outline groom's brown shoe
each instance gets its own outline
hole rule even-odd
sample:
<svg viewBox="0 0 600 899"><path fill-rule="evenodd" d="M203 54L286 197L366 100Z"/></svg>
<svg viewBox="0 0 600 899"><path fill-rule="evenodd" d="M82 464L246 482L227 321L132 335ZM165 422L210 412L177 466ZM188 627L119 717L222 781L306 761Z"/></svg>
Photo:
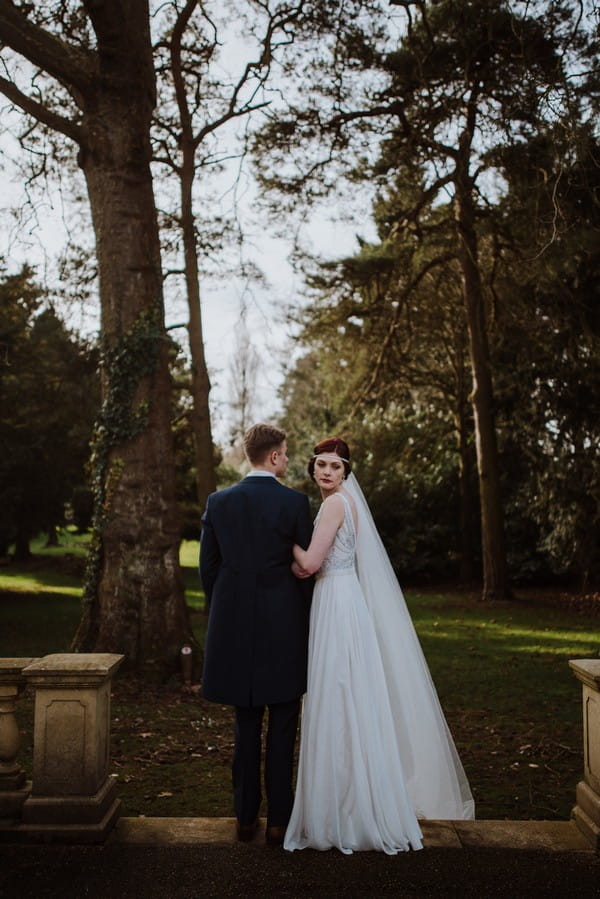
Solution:
<svg viewBox="0 0 600 899"><path fill-rule="evenodd" d="M286 830L286 826L268 826L266 830L266 843L270 846L279 846L283 845Z"/></svg>
<svg viewBox="0 0 600 899"><path fill-rule="evenodd" d="M252 841L259 826L259 819L257 818L252 824L243 824L238 822L236 830L237 834L237 838L239 841L248 842Z"/></svg>

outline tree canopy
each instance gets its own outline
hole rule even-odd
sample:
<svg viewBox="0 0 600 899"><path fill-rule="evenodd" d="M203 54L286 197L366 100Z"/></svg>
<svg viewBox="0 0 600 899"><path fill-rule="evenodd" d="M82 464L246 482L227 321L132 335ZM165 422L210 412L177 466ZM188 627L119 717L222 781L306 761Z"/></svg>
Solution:
<svg viewBox="0 0 600 899"><path fill-rule="evenodd" d="M448 540L448 552L460 551L465 576L473 567L473 509L479 504L484 598L509 592L508 569L518 578L528 567L564 569L556 556L549 561L546 512L532 516L542 492L532 466L525 504L515 493L508 449L531 437L531 405L519 409L515 394L508 417L507 394L532 380L536 351L544 356L556 338L537 300L545 271L545 287L562 309L561 331L580 321L597 302L597 267L598 201L597 184L598 150L592 115L597 102L596 36L576 4L556 2L522 5L495 2L400 4L404 27L380 4L356 3L350 20L322 14L321 24L326 33L313 90L303 92L284 112L284 127L275 116L256 137L257 154L267 165L262 181L279 196L311 199L331 186L321 174L334 161L350 180L374 179L378 192L373 211L381 244L363 246L359 254L310 278L315 297L299 335L314 363L316 347L321 368L351 360L353 374L345 374L345 412L336 423L362 433L368 408L380 410L379 427L404 429L402 421L428 408L445 421L454 441L460 541ZM544 449L543 471L552 469L558 399L549 366L530 396L553 396L545 418L535 417L536 444ZM566 376L568 385L595 384L599 350L588 328L592 345L583 354L588 362ZM565 439L567 455L578 445L590 467L588 484L595 484L597 439L588 423L584 440ZM575 291L561 280L558 257L567 269L581 266L586 275ZM430 419L432 470L439 470L442 454L438 428ZM585 584L592 555L589 549L578 573ZM528 531L529 561L521 555L523 528ZM473 447L477 454L478 485L472 485ZM298 166L303 142L313 149ZM507 551L503 519L509 513ZM576 194L585 183L589 202ZM326 142L330 159L318 154Z"/></svg>

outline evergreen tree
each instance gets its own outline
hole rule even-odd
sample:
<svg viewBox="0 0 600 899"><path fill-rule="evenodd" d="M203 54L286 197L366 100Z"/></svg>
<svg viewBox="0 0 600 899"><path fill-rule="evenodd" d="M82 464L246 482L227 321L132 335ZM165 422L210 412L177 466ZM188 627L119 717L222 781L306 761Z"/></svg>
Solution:
<svg viewBox="0 0 600 899"><path fill-rule="evenodd" d="M2 443L0 457L0 543L5 554L10 543L15 543L15 557L22 559L28 557L30 539L43 532L51 536L57 526L65 525L65 507L72 499L74 491L86 482L85 471L93 425L99 403L99 384L97 372L97 351L69 333L51 305L44 301L29 269L25 268L14 276L5 276L0 285L0 331L3 347L3 359L0 365L0 431Z"/></svg>
<svg viewBox="0 0 600 899"><path fill-rule="evenodd" d="M293 198L330 189L332 159L339 169L348 158L358 180L370 172L381 178L411 186L391 228L399 241L412 230L419 232L424 212L450 198L451 245L460 273L472 378L471 394L476 437L484 582L483 597L504 597L510 592L506 563L501 479L495 418L494 377L489 341L491 300L483 282L478 225L495 193L493 150L527 140L562 105L570 114L586 78L568 78L570 67L594 56L595 38L579 26L577 11L568 3L557 0L527 5L490 0L465 3L449 0L433 3L391 3L402 9L396 17L377 2L317 5L314 13L320 36L327 35L313 68L316 78L289 109L283 124L276 114L256 139L263 163L270 151L273 164L263 177L265 185ZM301 164L300 147L308 162Z"/></svg>

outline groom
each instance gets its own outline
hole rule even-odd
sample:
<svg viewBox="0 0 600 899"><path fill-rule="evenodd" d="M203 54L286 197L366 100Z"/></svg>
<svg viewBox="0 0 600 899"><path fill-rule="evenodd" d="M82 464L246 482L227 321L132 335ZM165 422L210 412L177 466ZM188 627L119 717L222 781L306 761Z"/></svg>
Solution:
<svg viewBox="0 0 600 899"><path fill-rule="evenodd" d="M312 580L297 579L292 572L292 544L308 547L313 528L307 496L280 484L277 478L285 476L288 462L285 432L266 424L256 424L245 433L244 449L252 470L239 484L210 495L202 520L200 574L210 612L206 639L202 689L204 699L235 706L235 744L232 771L238 839L251 840L257 828L261 796L261 734L265 706L269 710L265 760L265 785L267 797L267 844L281 845L293 804L293 759L301 697L306 689L308 630Z"/></svg>

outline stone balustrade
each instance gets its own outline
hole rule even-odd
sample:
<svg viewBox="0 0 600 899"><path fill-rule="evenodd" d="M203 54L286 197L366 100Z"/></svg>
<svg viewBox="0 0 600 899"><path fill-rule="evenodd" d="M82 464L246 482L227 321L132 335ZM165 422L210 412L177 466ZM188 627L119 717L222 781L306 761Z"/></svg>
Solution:
<svg viewBox="0 0 600 899"><path fill-rule="evenodd" d="M577 825L594 847L596 852L600 853L600 660L573 660L568 663L582 684L583 720L584 775L576 789L576 805L573 810L572 816Z"/></svg>
<svg viewBox="0 0 600 899"><path fill-rule="evenodd" d="M110 691L112 679L124 657L108 653L50 654L40 659L3 660L7 696L12 699L12 717L4 731L6 748L0 758L6 767L6 783L22 791L19 820L0 821L0 837L12 839L48 840L75 843L103 841L120 814L120 801L116 795L116 777L108 773L110 734ZM33 766L32 782L25 788L16 761L18 746L18 730L14 721L14 698L26 684L35 692Z"/></svg>
<svg viewBox="0 0 600 899"><path fill-rule="evenodd" d="M103 841L120 815L120 801L116 795L116 776L108 774L110 733L110 684L124 657L108 653L48 655L40 659L20 658L0 660L0 840L56 840L74 843ZM600 660L573 660L568 663L583 687L584 775L576 790L576 802L571 816L596 851L600 854ZM20 741L16 712L17 699L27 684L35 691L33 778L29 783L17 760Z"/></svg>
<svg viewBox="0 0 600 899"><path fill-rule="evenodd" d="M31 782L26 781L26 777L17 760L21 739L16 713L17 701L26 684L26 679L23 675L22 670L37 660L32 658L12 658L8 659L0 659L0 822L5 823L20 818L23 805L31 790Z"/></svg>

